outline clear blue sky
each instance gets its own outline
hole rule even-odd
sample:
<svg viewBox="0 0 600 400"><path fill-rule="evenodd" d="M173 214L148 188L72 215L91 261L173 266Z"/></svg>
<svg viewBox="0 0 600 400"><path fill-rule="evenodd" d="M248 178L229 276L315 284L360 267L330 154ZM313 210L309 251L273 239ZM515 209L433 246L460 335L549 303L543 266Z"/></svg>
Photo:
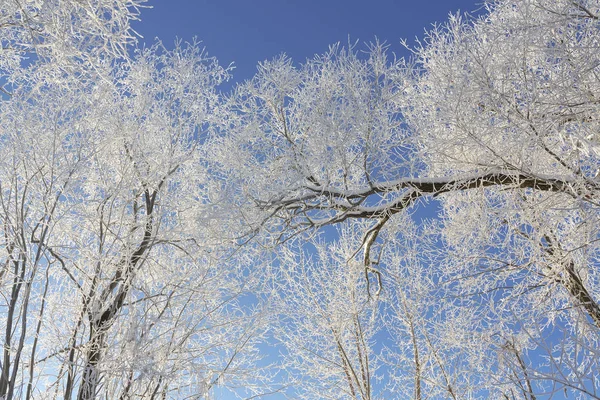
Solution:
<svg viewBox="0 0 600 400"><path fill-rule="evenodd" d="M222 65L235 64L234 81L238 82L249 78L255 73L257 62L270 59L284 52L299 63L316 54L325 52L330 44L338 42L347 43L348 38L365 42L371 41L376 37L392 46L391 50L403 56L403 48L399 45L400 39L405 38L411 41L417 37L422 38L424 31L437 22L444 22L450 12L471 12L481 9L482 0L373 0L367 1L347 0L168 0L157 1L149 0L150 9L142 10L142 21L134 24L134 28L144 36L145 43L152 43L157 36L169 47L177 37L189 41L195 36L203 42L209 54L217 57Z"/></svg>

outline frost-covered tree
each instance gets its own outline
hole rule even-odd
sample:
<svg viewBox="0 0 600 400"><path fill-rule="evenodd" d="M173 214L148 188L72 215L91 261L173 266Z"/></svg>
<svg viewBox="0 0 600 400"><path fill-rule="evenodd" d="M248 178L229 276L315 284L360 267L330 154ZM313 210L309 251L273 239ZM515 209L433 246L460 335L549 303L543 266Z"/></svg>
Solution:
<svg viewBox="0 0 600 400"><path fill-rule="evenodd" d="M282 347L281 371L294 389L294 397L305 399L358 399L367 400L376 399L381 391L374 382L377 374L377 361L374 357L375 336L381 324L377 312L377 302L368 296L363 270L359 261L353 260L352 254L358 241L353 231L347 229L339 233L344 240L340 240L337 247L320 241L306 247L299 253L290 248L281 248L277 264L271 277L273 295L270 299L279 318L272 328L276 342Z"/></svg>
<svg viewBox="0 0 600 400"><path fill-rule="evenodd" d="M219 117L217 87L229 74L195 44L179 45L168 51L160 44L139 51L125 47L131 42L128 21L135 17L136 2L109 1L89 2L3 2L1 34L6 48L1 55L7 84L0 108L0 255L1 331L0 399L31 398L170 398L209 397L216 387L242 388L252 394L259 369L248 365L256 356L253 346L263 329L258 310L239 299L247 291L251 276L238 274L239 256L220 257L228 251L213 232L221 217L211 209L206 193L208 174L203 143L213 121Z"/></svg>
<svg viewBox="0 0 600 400"><path fill-rule="evenodd" d="M360 257L372 297L381 278L383 293L396 293L389 318L399 318L418 341L416 348L426 349L432 358L452 348L461 357L455 362L430 361L432 368L445 368L449 377L469 376L473 383L470 392L459 392L448 379L445 396L465 397L478 395L531 398L564 390L580 397L599 397L600 293L598 198L600 194L598 122L600 19L600 3L595 0L501 0L487 3L488 13L472 21L453 16L447 24L434 29L415 49L412 62L389 58L383 45L375 44L365 54L338 46L296 68L285 56L263 64L255 78L239 86L230 99L230 119L226 132L215 141L215 157L228 160L219 164L248 206L241 214L248 227L247 236L261 232L278 242L298 243L290 239L330 224L345 224L357 219L369 221L351 258ZM435 302L419 310L417 297L392 285L409 285L408 272L398 275L389 255L403 251L404 217L423 208L437 211L438 221L427 225L428 235L437 239L417 243L417 254L427 254L428 266L419 268L430 277ZM431 325L413 329L414 314L431 319ZM418 268L407 262L404 269Z"/></svg>
<svg viewBox="0 0 600 400"><path fill-rule="evenodd" d="M146 0L93 0L89 1L67 0L40 1L36 0L4 0L0 8L0 40L2 44L2 51L0 55L0 72L2 76L17 74L23 69L24 65L36 60L48 62L70 74L83 72L77 65L82 63L90 67L109 56L127 56L128 46L135 42L135 34L131 29L130 22L138 18L140 8Z"/></svg>
<svg viewBox="0 0 600 400"><path fill-rule="evenodd" d="M451 18L414 47L411 61L394 59L380 42L363 51L337 46L297 67L285 56L261 64L257 75L223 99L215 89L229 74L195 44L134 50L130 25L143 2L132 0L67 1L5 1L0 7L0 79L3 84L0 111L0 399L30 398L203 398L226 386L254 397L268 378L257 366L257 343L264 338L281 349L278 390L303 398L538 398L564 392L578 398L600 398L600 365L599 170L599 0L501 0L487 2L487 13L476 19ZM251 293L258 278L262 279L262 290Z"/></svg>

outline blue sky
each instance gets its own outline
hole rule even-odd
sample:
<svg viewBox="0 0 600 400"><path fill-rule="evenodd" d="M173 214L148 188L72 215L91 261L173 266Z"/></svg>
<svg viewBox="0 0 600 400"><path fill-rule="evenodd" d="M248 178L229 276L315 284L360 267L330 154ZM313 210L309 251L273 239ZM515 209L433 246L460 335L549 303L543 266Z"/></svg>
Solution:
<svg viewBox="0 0 600 400"><path fill-rule="evenodd" d="M325 52L331 44L338 42L347 43L349 38L366 42L372 41L376 37L391 45L391 50L400 55L406 54L400 44L400 39L405 38L411 41L417 37L422 38L425 30L430 28L434 23L444 22L450 12L471 12L481 9L482 0L373 0L369 1L347 0L193 0L168 0L156 1L148 0L151 8L142 10L141 21L133 26L143 37L142 42L151 43L157 36L168 46L178 38L189 41L195 36L204 43L209 54L217 57L222 65L235 64L234 81L239 82L249 78L255 73L257 63L274 57L284 52L296 62L302 62L316 54Z"/></svg>

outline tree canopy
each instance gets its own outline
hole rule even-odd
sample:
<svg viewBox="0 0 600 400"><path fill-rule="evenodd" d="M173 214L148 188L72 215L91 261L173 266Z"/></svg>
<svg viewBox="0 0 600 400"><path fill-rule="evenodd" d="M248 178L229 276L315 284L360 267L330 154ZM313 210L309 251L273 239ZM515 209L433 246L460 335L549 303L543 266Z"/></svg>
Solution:
<svg viewBox="0 0 600 400"><path fill-rule="evenodd" d="M600 77L600 2L596 0L500 0L486 2L486 12L477 17L450 16L448 22L431 30L406 59L395 58L381 41L365 45L336 45L300 65L283 55L260 64L256 76L224 94L217 89L231 74L195 43L137 48L129 23L138 17L141 0L59 1L6 2L0 8L2 99L0 105L0 330L2 341L0 399L35 398L99 399L212 398L227 392L246 399L277 394L304 399L475 398L533 399L548 398L600 398L600 138Z"/></svg>

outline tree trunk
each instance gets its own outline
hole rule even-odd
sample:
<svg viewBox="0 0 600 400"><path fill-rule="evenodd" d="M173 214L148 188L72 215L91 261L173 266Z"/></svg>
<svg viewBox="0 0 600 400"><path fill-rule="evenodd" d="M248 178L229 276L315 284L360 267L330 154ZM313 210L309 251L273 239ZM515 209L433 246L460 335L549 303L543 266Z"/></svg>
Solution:
<svg viewBox="0 0 600 400"><path fill-rule="evenodd" d="M573 262L571 262L565 267L567 273L565 277L562 278L563 285L567 290L573 299L576 305L583 307L589 317L593 320L596 327L600 328L600 305L594 300L577 273Z"/></svg>
<svg viewBox="0 0 600 400"><path fill-rule="evenodd" d="M104 347L105 333L101 328L92 328L90 336L89 348L81 382L77 399L80 400L94 400L96 395L101 376L98 367Z"/></svg>

